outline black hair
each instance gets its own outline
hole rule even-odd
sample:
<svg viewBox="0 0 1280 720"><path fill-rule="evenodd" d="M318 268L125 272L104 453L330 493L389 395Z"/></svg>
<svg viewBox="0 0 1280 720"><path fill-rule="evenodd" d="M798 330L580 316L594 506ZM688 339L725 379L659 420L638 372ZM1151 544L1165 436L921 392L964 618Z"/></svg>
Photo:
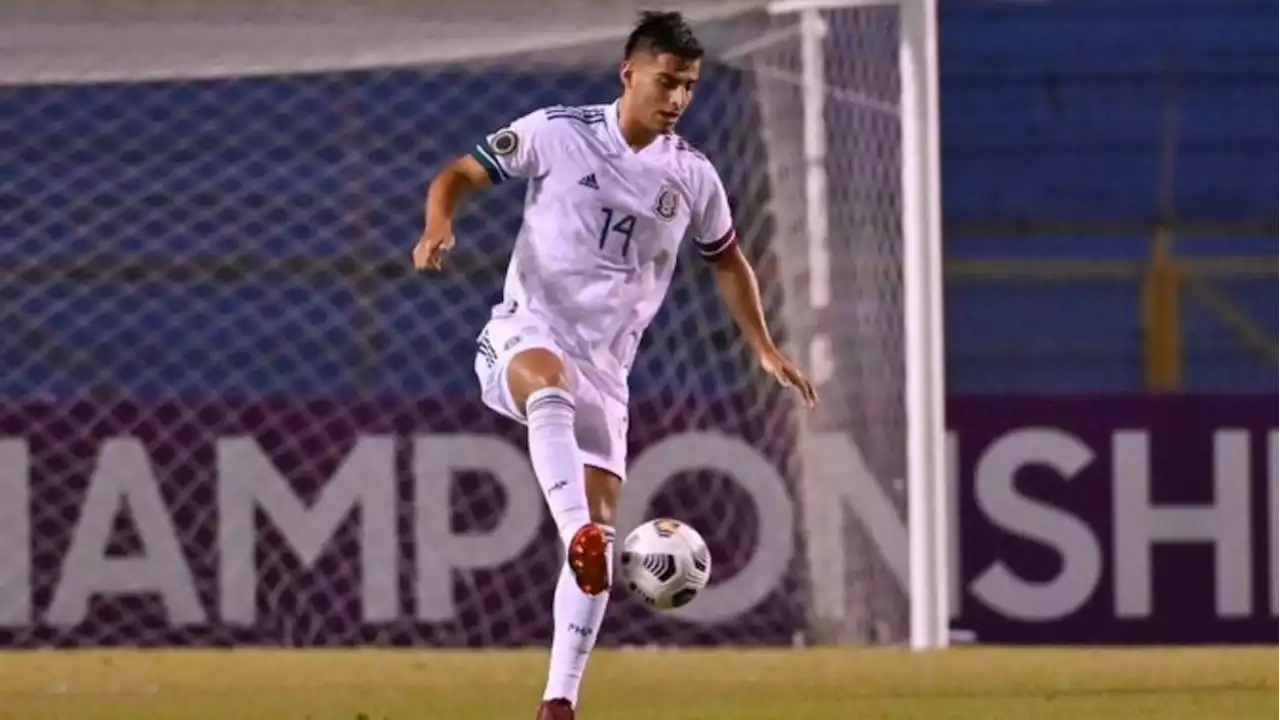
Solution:
<svg viewBox="0 0 1280 720"><path fill-rule="evenodd" d="M645 11L641 13L639 20L628 37L624 50L624 58L631 58L635 52L645 51L657 54L670 54L682 60L689 61L700 59L704 54L704 50L686 21L680 12Z"/></svg>

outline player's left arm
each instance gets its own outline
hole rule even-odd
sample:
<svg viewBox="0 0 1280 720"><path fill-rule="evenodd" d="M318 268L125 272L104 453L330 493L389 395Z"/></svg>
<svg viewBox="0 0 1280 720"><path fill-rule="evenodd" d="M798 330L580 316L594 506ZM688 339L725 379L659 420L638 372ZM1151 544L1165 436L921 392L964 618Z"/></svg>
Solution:
<svg viewBox="0 0 1280 720"><path fill-rule="evenodd" d="M762 367L786 387L793 387L801 394L807 406L812 407L817 403L817 393L813 384L796 365L783 354L773 341L765 319L757 275L740 247L722 181L714 170L710 170L703 184L704 190L694 214L695 243L700 253L711 265L720 295L744 338L756 354Z"/></svg>

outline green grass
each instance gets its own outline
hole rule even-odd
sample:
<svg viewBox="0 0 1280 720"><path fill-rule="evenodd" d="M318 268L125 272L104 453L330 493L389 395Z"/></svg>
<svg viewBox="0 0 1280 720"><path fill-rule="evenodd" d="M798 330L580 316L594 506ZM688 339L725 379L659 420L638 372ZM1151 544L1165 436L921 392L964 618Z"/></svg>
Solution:
<svg viewBox="0 0 1280 720"><path fill-rule="evenodd" d="M983 647L917 655L898 649L755 650L596 652L589 670L579 715L586 720L763 720L870 719L901 720L995 719L1042 720L1144 718L1203 720L1240 720L1277 717L1277 652L1274 648L1024 649ZM545 655L542 651L347 650L252 650L208 651L37 651L0 653L0 718L136 720L331 719L531 720L543 682Z"/></svg>

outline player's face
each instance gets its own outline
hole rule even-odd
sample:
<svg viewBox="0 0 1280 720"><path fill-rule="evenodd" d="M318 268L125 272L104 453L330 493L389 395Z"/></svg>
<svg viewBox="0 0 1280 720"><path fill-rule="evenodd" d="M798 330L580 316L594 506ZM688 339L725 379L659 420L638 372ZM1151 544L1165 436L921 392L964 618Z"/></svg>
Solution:
<svg viewBox="0 0 1280 720"><path fill-rule="evenodd" d="M656 133L670 132L691 101L694 87L698 80L700 71L700 60L684 60L668 53L655 54L641 52L624 62L622 74L625 92L628 96L628 109L635 122Z"/></svg>

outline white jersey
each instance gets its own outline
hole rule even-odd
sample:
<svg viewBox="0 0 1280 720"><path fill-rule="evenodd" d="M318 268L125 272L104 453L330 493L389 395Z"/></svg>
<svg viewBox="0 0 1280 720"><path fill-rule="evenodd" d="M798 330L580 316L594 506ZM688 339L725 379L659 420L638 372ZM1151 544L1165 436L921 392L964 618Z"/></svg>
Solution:
<svg viewBox="0 0 1280 720"><path fill-rule="evenodd" d="M736 237L723 184L711 162L676 134L663 135L638 153L628 146L618 128L618 102L608 105L543 108L522 117L491 135L472 152L496 184L515 177L529 179L522 223L506 275L503 302L494 312L530 311L544 323L563 347L616 396L626 398L626 379L641 338L668 291L681 241L689 234L702 256L712 258L734 247Z"/></svg>

